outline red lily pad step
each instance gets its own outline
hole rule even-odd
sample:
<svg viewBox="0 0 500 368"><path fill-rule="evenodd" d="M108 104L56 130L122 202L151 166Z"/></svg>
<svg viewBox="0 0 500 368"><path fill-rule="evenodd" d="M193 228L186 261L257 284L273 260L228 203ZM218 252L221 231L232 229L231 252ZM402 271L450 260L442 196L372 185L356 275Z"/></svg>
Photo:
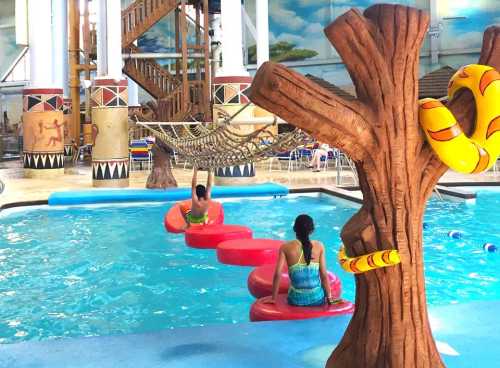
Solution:
<svg viewBox="0 0 500 368"><path fill-rule="evenodd" d="M218 244L217 249L217 258L222 263L231 265L248 266L259 266L263 265L274 264L277 262L279 249L284 242L282 240L264 239L238 239L234 240L229 240Z"/></svg>
<svg viewBox="0 0 500 368"><path fill-rule="evenodd" d="M222 224L218 225L211 225L192 227L188 228L185 232L185 240L187 245L194 248L211 249L215 249L217 245L225 241L237 239L251 239L253 235L252 230L245 226L237 225Z"/></svg>

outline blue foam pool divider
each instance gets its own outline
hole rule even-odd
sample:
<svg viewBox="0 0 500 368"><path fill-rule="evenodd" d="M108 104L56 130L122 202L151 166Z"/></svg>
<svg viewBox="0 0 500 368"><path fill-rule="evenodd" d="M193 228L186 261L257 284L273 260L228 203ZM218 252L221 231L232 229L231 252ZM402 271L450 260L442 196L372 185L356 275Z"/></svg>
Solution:
<svg viewBox="0 0 500 368"><path fill-rule="evenodd" d="M191 188L171 188L169 189L123 189L101 190L77 191L55 192L50 195L48 201L48 205L71 205L128 202L158 202L175 201L189 199L191 195ZM244 186L215 186L212 190L212 198L219 198L246 197L259 196L282 196L287 195L289 191L287 187L278 184L270 183Z"/></svg>

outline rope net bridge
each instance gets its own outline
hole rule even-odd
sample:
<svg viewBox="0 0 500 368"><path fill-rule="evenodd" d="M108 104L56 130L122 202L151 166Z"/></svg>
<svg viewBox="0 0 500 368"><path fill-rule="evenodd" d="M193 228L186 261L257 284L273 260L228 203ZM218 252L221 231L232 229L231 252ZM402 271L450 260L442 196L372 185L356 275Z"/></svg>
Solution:
<svg viewBox="0 0 500 368"><path fill-rule="evenodd" d="M274 152L279 152L291 150L303 144L306 137L305 133L298 129L282 134L275 134L271 128L277 124L277 119L250 133L244 134L238 133L234 126L249 124L261 124L259 118L246 122L231 122L247 105L231 116L224 118L222 122L213 123L191 122L136 122L146 128L154 136L194 166L209 169L221 167L241 165L250 162L256 162L267 158Z"/></svg>

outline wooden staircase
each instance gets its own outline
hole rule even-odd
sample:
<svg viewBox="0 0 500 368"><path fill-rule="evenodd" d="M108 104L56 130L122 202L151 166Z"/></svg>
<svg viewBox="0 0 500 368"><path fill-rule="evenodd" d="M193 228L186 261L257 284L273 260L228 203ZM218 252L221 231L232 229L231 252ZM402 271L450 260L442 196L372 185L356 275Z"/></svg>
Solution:
<svg viewBox="0 0 500 368"><path fill-rule="evenodd" d="M181 37L182 20L180 20L181 14L186 15L178 9L182 7L183 0L137 0L122 11L122 47L125 51L134 54L142 51L132 43L170 12L176 11L176 37L179 50L183 48L183 60L177 63L175 76L159 64L153 59L138 59L130 58L126 60L123 69L124 73L132 79L158 101L158 108L157 115L160 121L183 121L192 116L203 116L203 119L210 119L210 98L206 81L201 80L201 71L197 71L198 80L188 81L186 56L188 47L185 33ZM185 0L184 4L192 4L199 7L203 0ZM208 47L198 44L190 47L199 51L204 49L208 54ZM181 74L179 67L182 63L184 67ZM209 61L207 56L205 62Z"/></svg>
<svg viewBox="0 0 500 368"><path fill-rule="evenodd" d="M124 73L132 79L156 99L164 98L171 94L181 83L181 81L175 77L153 59L135 59L131 58L126 60L123 69ZM137 53L141 51L135 45L131 45L126 48L132 53Z"/></svg>
<svg viewBox="0 0 500 368"><path fill-rule="evenodd" d="M178 7L181 2L178 0L137 0L122 11L122 47L125 48L130 45L165 16Z"/></svg>

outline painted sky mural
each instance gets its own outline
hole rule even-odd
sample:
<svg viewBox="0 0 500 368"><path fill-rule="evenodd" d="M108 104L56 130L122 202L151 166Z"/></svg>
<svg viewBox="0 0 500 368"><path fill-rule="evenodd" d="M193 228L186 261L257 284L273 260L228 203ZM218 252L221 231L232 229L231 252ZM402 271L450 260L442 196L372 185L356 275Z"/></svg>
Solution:
<svg viewBox="0 0 500 368"><path fill-rule="evenodd" d="M334 58L338 56L324 36L322 32L325 26L338 16L353 8L363 9L376 3L397 3L416 7L427 10L429 6L429 0L384 1L374 0L271 0L269 4L270 28L270 43L286 42L293 44L299 48L314 50L317 54L309 58L318 60ZM442 0L437 2L441 25L441 49L448 50L477 48L481 47L482 33L487 26L500 23L500 0ZM245 7L250 17L254 19L255 9L255 0L245 0ZM252 45L255 41L247 34L247 44Z"/></svg>
<svg viewBox="0 0 500 368"><path fill-rule="evenodd" d="M338 54L323 34L323 28L336 18L352 8L364 9L376 3L397 3L424 9L429 9L429 0L403 0L399 1L359 0L269 0L269 7L270 45L272 58L273 45L285 44L299 50L305 57L298 63L294 63L299 71L304 74L310 73L342 86L349 86L351 81L343 65L335 64L321 65L333 61L338 61ZM438 0L438 11L440 20L440 49L453 53L465 50L477 50L481 47L483 31L490 25L500 24L500 0ZM445 65L449 64L456 68L477 60L477 54L463 54L465 55L441 56L439 65L430 65L430 59L422 59L420 71L424 74ZM245 8L250 18L255 22L255 0L245 0ZM246 38L250 63L254 62L254 41L248 32ZM427 38L423 46L423 55L429 49L429 42ZM278 58L273 58L277 61L283 61Z"/></svg>

